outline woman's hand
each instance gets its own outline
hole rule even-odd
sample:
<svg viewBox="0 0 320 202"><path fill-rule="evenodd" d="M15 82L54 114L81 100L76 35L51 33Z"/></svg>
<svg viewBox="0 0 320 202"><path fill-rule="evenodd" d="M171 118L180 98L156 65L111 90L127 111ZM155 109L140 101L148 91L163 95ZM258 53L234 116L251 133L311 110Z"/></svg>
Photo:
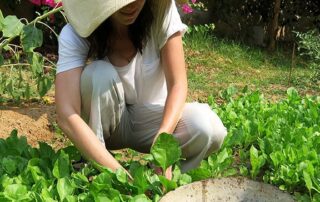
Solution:
<svg viewBox="0 0 320 202"><path fill-rule="evenodd" d="M151 168L154 169L155 173L158 175L164 175L167 179L171 180L172 178L172 166L168 167L165 171L161 170L163 169L154 165L151 165ZM152 146L153 146L156 141L156 140L159 136L162 133L158 133L155 137L153 141Z"/></svg>
<svg viewBox="0 0 320 202"><path fill-rule="evenodd" d="M169 166L166 170L164 174L165 176L168 180L172 180L172 166Z"/></svg>
<svg viewBox="0 0 320 202"><path fill-rule="evenodd" d="M150 165L151 169L153 169L155 174L160 175L161 175L165 176L168 180L172 180L172 166L168 167L164 172L162 169L163 168L158 167L153 164Z"/></svg>

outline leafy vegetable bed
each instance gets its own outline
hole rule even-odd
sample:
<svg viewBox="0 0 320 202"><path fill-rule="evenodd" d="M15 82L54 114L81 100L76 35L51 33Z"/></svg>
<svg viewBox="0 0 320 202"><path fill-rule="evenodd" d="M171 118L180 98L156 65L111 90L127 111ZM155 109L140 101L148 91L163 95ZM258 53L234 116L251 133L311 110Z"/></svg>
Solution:
<svg viewBox="0 0 320 202"><path fill-rule="evenodd" d="M264 99L263 95L258 92L249 92L246 87L241 92L237 93L235 88L229 88L220 95L228 102L221 106L217 106L214 102L213 98L209 98L209 102L222 119L228 129L228 135L219 153L209 157L207 161L203 161L201 166L197 169L190 172L193 180L198 180L213 177L235 175L240 174L278 186L281 190L285 190L289 192L294 193L299 201L320 201L320 97L307 96L303 97L299 96L296 90L292 88L287 89L287 98L277 103L271 103ZM234 99L236 93L241 95Z"/></svg>
<svg viewBox="0 0 320 202"><path fill-rule="evenodd" d="M7 140L0 139L0 201L151 201L158 201L163 194L179 186L198 180L214 177L237 175L242 175L276 185L281 189L294 193L299 201L320 201L320 97L302 97L293 89L288 89L288 98L278 103L268 103L259 92L250 92L245 88L238 94L234 88L230 88L220 94L227 101L222 105L218 107L210 96L209 103L217 112L222 119L229 131L228 135L221 150L201 163L200 167L182 175L178 166L174 166L173 180L169 181L163 176L155 174L146 164L152 163L165 168L179 160L179 150L173 137L164 133L153 148L150 155L141 155L123 162L123 166L131 173L134 180L130 180L122 169L114 173L93 163L87 163L83 161L78 151L72 146L60 150L56 152L46 143L40 143L38 148L33 148L29 145L24 137L18 137L15 129Z"/></svg>
<svg viewBox="0 0 320 202"><path fill-rule="evenodd" d="M179 160L181 152L178 144L172 135L166 134L161 135L153 147L150 155L143 156L144 160L135 161L131 160L123 164L130 172L134 179L130 180L124 170L119 170L115 173L98 165L93 162L87 163L82 160L80 154L75 147L71 146L60 150L56 152L46 143L39 143L39 148L33 148L28 144L25 137L19 138L15 129L6 140L0 139L0 157L1 161L0 172L0 201L104 201L144 201L159 200L160 196L178 186L191 182L190 176L181 173L177 167L174 171L174 178L171 182L163 176L154 174L154 170L145 165L147 162L152 163L164 169ZM173 152L176 155L168 155Z"/></svg>

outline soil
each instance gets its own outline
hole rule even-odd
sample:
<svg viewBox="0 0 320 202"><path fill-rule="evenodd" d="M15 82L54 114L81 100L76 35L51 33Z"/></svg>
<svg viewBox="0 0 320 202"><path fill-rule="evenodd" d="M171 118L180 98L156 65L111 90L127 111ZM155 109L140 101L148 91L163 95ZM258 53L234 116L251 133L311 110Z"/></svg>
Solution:
<svg viewBox="0 0 320 202"><path fill-rule="evenodd" d="M19 136L26 136L29 144L34 147L38 147L38 142L45 142L57 149L62 148L65 144L67 140L63 137L58 135L55 130L56 130L55 125L56 121L55 108L54 104L49 105L36 103L32 103L18 106L8 104L4 105L0 105L0 138L7 138L10 134L13 129L17 129Z"/></svg>

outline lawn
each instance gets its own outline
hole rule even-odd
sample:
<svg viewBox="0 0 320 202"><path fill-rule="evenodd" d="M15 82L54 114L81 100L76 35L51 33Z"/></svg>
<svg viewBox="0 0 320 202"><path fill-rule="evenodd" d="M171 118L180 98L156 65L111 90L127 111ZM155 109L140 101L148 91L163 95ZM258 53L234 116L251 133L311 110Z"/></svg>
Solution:
<svg viewBox="0 0 320 202"><path fill-rule="evenodd" d="M196 33L194 34L187 34L185 38L185 44L186 60L188 69L189 89L189 100L198 100L203 102L207 102L207 97L211 95L218 97L220 91L225 89L230 86L242 88L247 85L252 89L259 89L268 98L272 100L278 100L286 96L286 90L290 87L294 87L302 94L308 94L319 95L320 91L319 83L310 82L310 77L312 72L308 67L308 63L297 54L294 58L294 63L290 80L289 79L290 70L292 66L292 61L291 50L286 52L282 50L270 53L257 47L252 47L235 41L220 39L210 35L200 35Z"/></svg>

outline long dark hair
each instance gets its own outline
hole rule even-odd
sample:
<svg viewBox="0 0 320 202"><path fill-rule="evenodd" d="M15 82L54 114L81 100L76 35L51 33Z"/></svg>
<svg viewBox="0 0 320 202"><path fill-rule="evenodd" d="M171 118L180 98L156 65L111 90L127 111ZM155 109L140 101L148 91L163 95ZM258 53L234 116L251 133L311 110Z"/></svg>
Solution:
<svg viewBox="0 0 320 202"><path fill-rule="evenodd" d="M147 40L150 36L150 32L152 24L154 20L154 14L152 11L152 0L146 0L144 7L142 8L141 12L133 24L129 25L129 36L135 48L141 53L145 45ZM90 47L87 58L91 58L102 59L112 50L110 38L112 28L112 24L109 17L87 38L90 44Z"/></svg>

